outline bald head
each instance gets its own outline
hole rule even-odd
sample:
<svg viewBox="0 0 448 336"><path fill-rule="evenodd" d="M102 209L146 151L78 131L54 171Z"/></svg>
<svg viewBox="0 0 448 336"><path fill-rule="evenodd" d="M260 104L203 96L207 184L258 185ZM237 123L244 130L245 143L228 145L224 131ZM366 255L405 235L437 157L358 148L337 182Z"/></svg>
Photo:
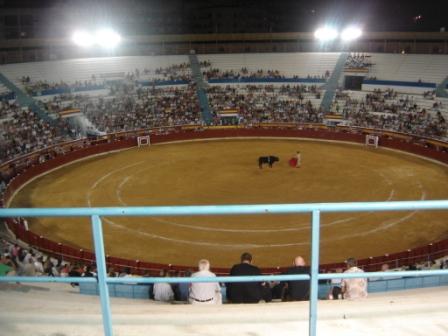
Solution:
<svg viewBox="0 0 448 336"><path fill-rule="evenodd" d="M294 266L305 266L305 260L302 258L304 257L298 256L294 259Z"/></svg>
<svg viewBox="0 0 448 336"><path fill-rule="evenodd" d="M209 261L205 259L201 259L198 264L199 271L208 271L210 269L210 265Z"/></svg>

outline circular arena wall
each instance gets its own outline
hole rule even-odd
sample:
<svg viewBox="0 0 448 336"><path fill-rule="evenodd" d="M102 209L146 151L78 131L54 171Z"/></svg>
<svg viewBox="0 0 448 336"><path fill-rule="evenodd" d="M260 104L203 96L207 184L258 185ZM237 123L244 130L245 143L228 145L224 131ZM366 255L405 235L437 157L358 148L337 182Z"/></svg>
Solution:
<svg viewBox="0 0 448 336"><path fill-rule="evenodd" d="M254 129L216 128L201 130L171 129L168 133L165 129L153 132L151 139L152 144L178 141L219 138L235 138L259 137L265 139L269 137L294 139L305 138L317 140L327 140L340 141L360 144L364 143L366 130L349 131L344 129L332 130L321 126L302 129L289 129L269 126ZM17 191L33 178L68 163L94 155L132 147L136 144L135 133L110 136L91 143L84 143L77 149L78 144L71 144L66 154L57 156L41 164L26 169L19 175L11 181L6 194L8 200ZM412 244L412 250L361 260L361 264L368 266L372 269L376 269L381 263L393 261L397 264L405 264L426 258L446 254L447 242L443 241L415 248L416 244L421 244L426 240L431 243L434 237L428 238L427 234L422 234L421 240L417 240ZM423 156L446 163L448 158L444 144L439 142L423 143L405 135L388 133L381 136L380 145ZM62 255L69 259L71 257L77 259L93 260L94 256L88 251L59 244L31 232L22 230L19 225L11 225L11 227L19 237L35 245ZM182 262L181 256L177 259L166 259L166 263L160 264L147 263L130 259L108 257L108 262L115 265L136 267L141 271L165 267L169 260L174 260L173 264ZM253 251L259 261L265 257L271 262L262 266L284 266L288 264L284 259L277 263L275 258L269 260L269 253L258 256L256 244ZM374 167L369 168L367 163L365 174L372 174L373 178L381 179L381 184L387 184L387 176L375 176L379 173L373 171ZM403 195L397 188L395 200L414 199L420 199L414 195ZM341 201L370 200L385 200L394 196L389 193L384 199L367 198L355 199L347 199L342 197ZM183 230L193 223L178 223L179 227L170 228L177 230ZM292 247L283 253L291 254L288 258L292 258L297 250ZM306 230L304 226L301 243L306 244ZM322 265L326 269L336 267L340 264ZM365 255L354 250L350 255L361 256ZM282 228L287 231L298 229L289 226ZM314 181L318 183L325 183L325 177L320 176L321 181ZM333 222L346 220L346 218L334 218ZM275 272L275 268L266 268L265 271ZM269 229L274 230L277 225L271 225ZM247 245L243 249L251 250L251 246ZM359 147L354 146L360 151L367 152ZM327 256L325 260L336 261ZM399 218L404 218L410 214L404 214ZM385 250L385 252L396 252L396 250ZM184 263L183 267L176 268L183 269L188 267ZM277 233L271 233L274 240ZM343 260L340 254L336 260ZM201 246L193 246L193 248L201 249ZM219 231L222 225L214 228ZM366 220L371 216L364 214ZM388 239L386 230L384 240ZM274 199L271 203L280 203ZM352 239L356 242L356 233ZM262 227L257 227L252 230L258 230ZM335 250L338 246L330 246ZM225 272L225 268L221 268L220 271ZM394 156L390 151L387 155ZM396 244L401 248L405 245ZM380 192L376 189L380 195L386 191ZM145 257L139 256L140 261ZM356 181L356 176L351 177ZM96 205L107 205L105 204L91 204ZM443 217L438 219L443 222ZM236 231L241 230L241 228L236 228ZM170 248L168 243L165 248ZM397 156L403 155L397 152ZM163 249L163 245L157 247ZM289 169L288 174L293 170ZM325 226L322 231L325 233ZM427 219L419 218L423 221ZM265 223L262 228L266 228ZM428 230L432 230L429 225ZM221 266L226 264L221 262ZM363 194L357 194L358 197Z"/></svg>

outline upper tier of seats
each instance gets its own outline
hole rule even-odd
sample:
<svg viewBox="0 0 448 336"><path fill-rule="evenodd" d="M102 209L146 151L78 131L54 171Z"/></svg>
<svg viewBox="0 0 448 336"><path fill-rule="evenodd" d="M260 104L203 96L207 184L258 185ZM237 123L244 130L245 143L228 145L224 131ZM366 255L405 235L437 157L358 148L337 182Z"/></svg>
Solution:
<svg viewBox="0 0 448 336"><path fill-rule="evenodd" d="M146 69L152 72L145 77L155 78L159 77L153 72L158 68L165 68L175 65L184 64L189 65L188 55L174 55L172 56L131 56L94 58L13 64L4 65L0 66L0 72L20 87L23 87L22 78L30 77L32 83L41 81L51 83L58 83L62 82L70 84L77 82L91 81L94 74L97 82L107 79L123 78L127 73L132 73L137 69L141 72ZM222 72L230 71L239 72L243 68L247 69L248 73L255 73L260 70L266 71L270 70L277 71L282 76L287 78L296 77L305 78L309 76L322 78L328 72L332 72L341 53L248 53L246 54L206 54L198 56L199 62L210 62L210 68L218 69ZM369 54L369 60L372 65L365 77L380 80L407 81L415 83L419 81L440 84L448 75L448 56L442 55L375 54ZM181 72L191 76L191 69L187 65ZM3 88L0 84L0 92Z"/></svg>
<svg viewBox="0 0 448 336"><path fill-rule="evenodd" d="M227 54L217 55L205 54L198 57L200 62L207 61L211 61L211 67L220 69L222 71L238 71L242 68L246 68L250 72L255 72L259 70L277 70L286 77L298 77L305 78L308 76L316 76L321 77L325 75L326 71L332 72L340 53L264 53L260 54Z"/></svg>
<svg viewBox="0 0 448 336"><path fill-rule="evenodd" d="M122 78L128 73L133 73L137 68L140 72L146 69L152 71L152 77L154 77L154 71L158 68L165 68L177 64L188 63L188 56L126 56L124 57L110 57L98 58L76 59L60 61L53 61L15 64L11 64L0 66L0 72L2 73L19 87L23 87L22 82L22 77L30 77L32 82L45 81L51 83L57 83L61 82L70 83L91 81L93 74L98 82L107 79L113 79ZM187 66L186 71L191 71Z"/></svg>
<svg viewBox="0 0 448 336"><path fill-rule="evenodd" d="M370 77L374 77L379 80L407 81L412 82L417 82L419 81L440 84L448 75L448 57L445 55L421 55L399 54L380 54L370 54L372 66L368 76Z"/></svg>

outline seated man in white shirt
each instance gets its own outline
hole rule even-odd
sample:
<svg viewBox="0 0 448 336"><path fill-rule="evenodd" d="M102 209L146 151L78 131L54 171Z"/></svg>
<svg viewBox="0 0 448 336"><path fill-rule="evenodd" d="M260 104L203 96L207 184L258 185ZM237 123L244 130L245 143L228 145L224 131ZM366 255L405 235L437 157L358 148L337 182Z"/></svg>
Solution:
<svg viewBox="0 0 448 336"><path fill-rule="evenodd" d="M221 304L221 290L218 282L207 282L205 283L192 283L190 288L189 299L190 304ZM217 277L214 273L210 272L210 264L208 260L202 258L198 264L199 271L193 274L192 273L192 277Z"/></svg>

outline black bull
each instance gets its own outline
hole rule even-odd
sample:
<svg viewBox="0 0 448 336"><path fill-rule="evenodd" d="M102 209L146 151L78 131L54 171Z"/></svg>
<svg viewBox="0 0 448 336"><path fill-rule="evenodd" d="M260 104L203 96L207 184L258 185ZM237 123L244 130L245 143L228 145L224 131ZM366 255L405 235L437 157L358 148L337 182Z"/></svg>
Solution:
<svg viewBox="0 0 448 336"><path fill-rule="evenodd" d="M259 168L261 169L263 166L263 164L268 164L271 169L274 163L279 161L279 158L275 156L260 156L258 160Z"/></svg>

